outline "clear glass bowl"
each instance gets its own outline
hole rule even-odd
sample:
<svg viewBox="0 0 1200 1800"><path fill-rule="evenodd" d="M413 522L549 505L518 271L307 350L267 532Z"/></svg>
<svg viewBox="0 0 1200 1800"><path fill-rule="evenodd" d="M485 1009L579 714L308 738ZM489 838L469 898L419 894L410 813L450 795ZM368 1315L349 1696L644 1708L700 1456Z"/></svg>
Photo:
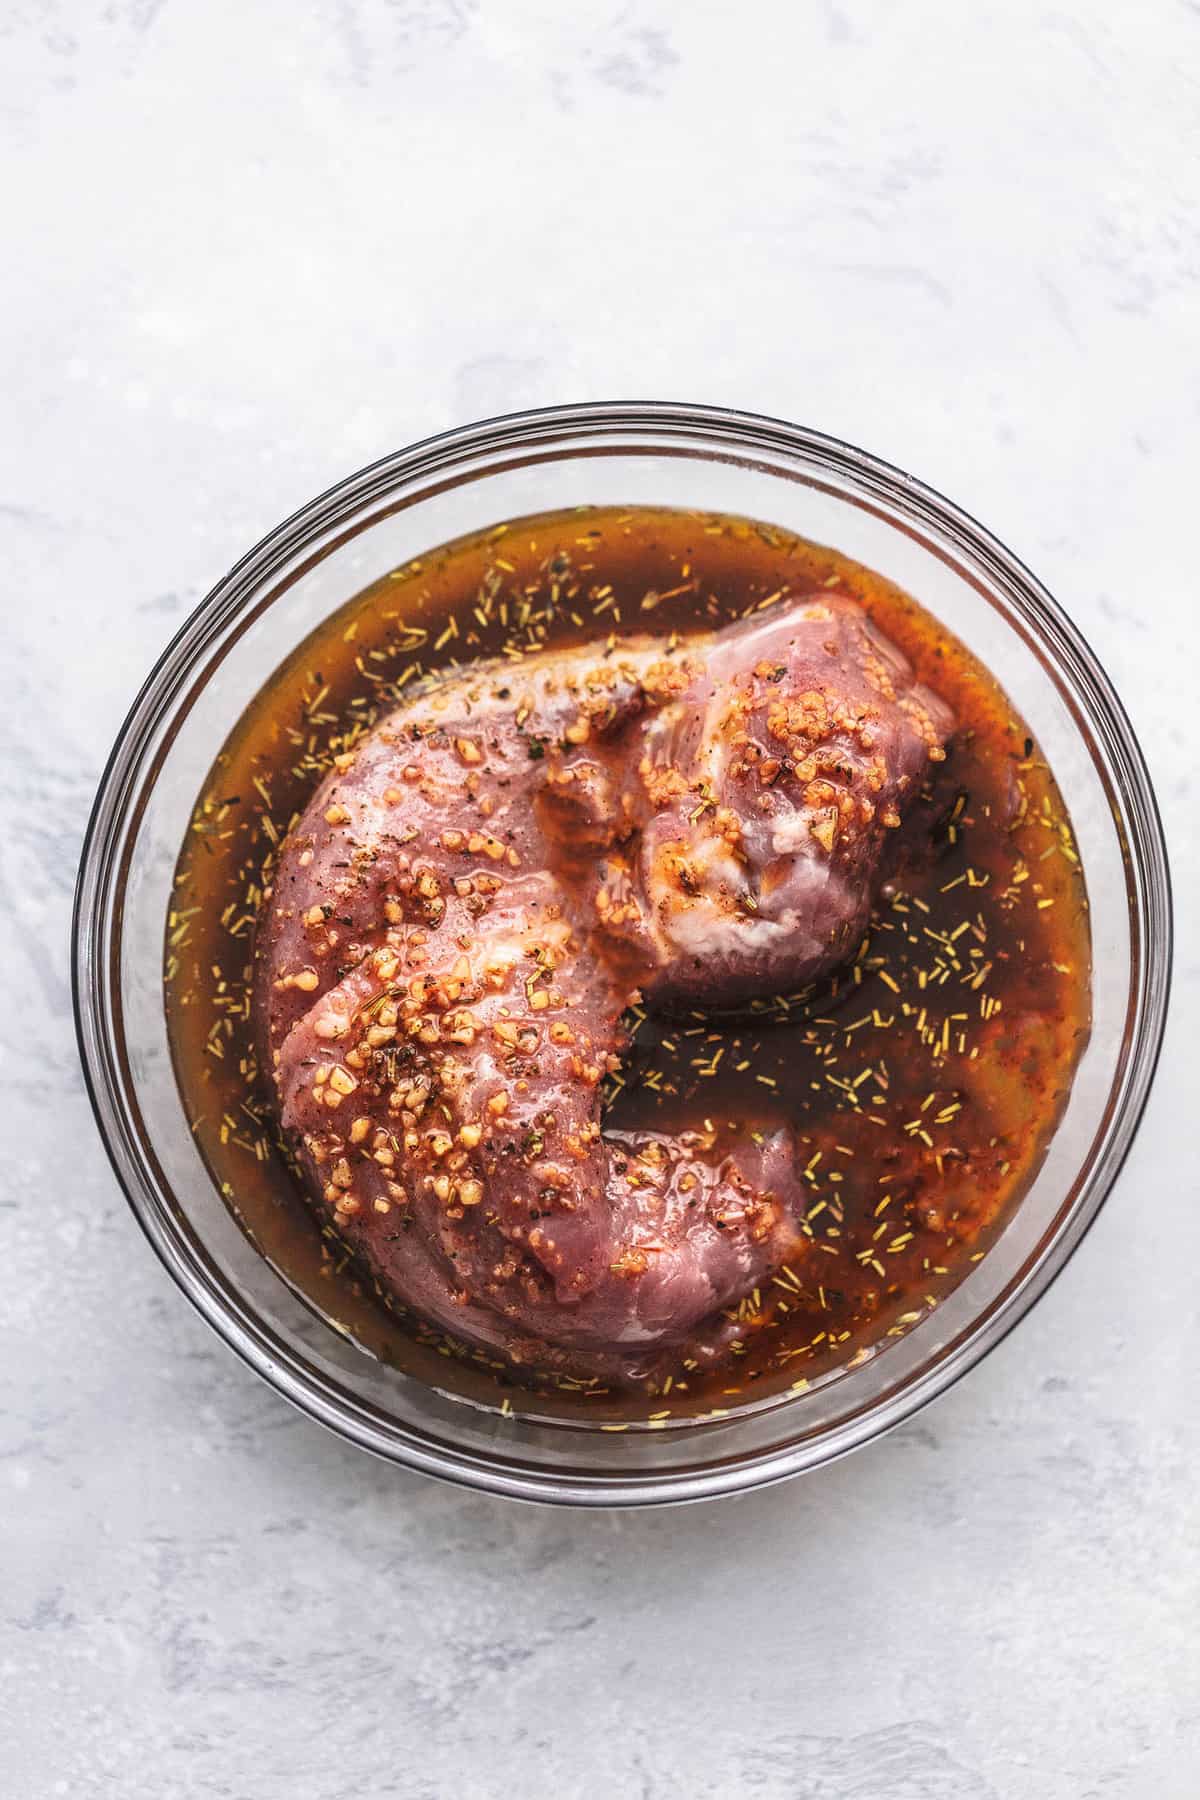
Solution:
<svg viewBox="0 0 1200 1800"><path fill-rule="evenodd" d="M1101 1206L1134 1136L1155 1067L1167 1006L1171 939L1169 878L1160 824L1144 761L1116 695L1082 637L1028 570L978 524L914 479L839 441L768 418L697 406L608 404L559 408L504 417L433 438L356 474L283 523L234 568L187 621L148 678L121 732L101 782L81 862L74 925L74 977L79 1044L97 1119L116 1172L146 1235L184 1293L222 1337L286 1398L351 1441L400 1464L508 1496L581 1505L660 1504L747 1490L820 1465L894 1426L957 1379L1010 1329L1062 1268ZM289 650L331 612L388 570L442 542L522 514L592 503L676 505L753 516L835 547L911 591L994 671L1030 724L1053 768L1074 822L1091 898L1094 964L1094 1025L1064 1117L1034 1184L985 1258L922 1325L830 1384L723 1418L612 1434L585 1425L509 1417L451 1396L375 1361L320 1321L251 1246L222 1201L193 1143L172 1070L163 1009L162 942L172 877L192 807L216 752L241 713Z"/></svg>

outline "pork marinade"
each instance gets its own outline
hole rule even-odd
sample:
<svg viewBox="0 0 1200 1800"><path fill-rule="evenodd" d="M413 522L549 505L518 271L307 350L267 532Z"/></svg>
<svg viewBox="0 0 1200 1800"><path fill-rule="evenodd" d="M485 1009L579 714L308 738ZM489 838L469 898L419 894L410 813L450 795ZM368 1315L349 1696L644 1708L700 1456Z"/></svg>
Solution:
<svg viewBox="0 0 1200 1800"><path fill-rule="evenodd" d="M375 1353L476 1395L513 1376L601 1419L692 1415L821 1378L912 1327L964 1273L1037 1170L1088 1028L1087 906L1068 819L1024 726L987 672L912 601L864 569L770 527L705 515L607 508L514 522L421 559L353 601L288 661L218 759L181 861L168 937L168 1001L179 1078L206 1158L246 1227L291 1282ZM250 950L259 916L257 999Z"/></svg>

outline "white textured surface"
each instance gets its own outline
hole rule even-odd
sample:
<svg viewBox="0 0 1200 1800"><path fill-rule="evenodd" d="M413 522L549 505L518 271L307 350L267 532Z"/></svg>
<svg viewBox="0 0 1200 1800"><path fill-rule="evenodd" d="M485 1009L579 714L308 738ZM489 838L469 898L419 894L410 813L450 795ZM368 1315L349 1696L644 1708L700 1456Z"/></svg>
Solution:
<svg viewBox="0 0 1200 1800"><path fill-rule="evenodd" d="M831 1800L1183 1800L1200 1786L1196 1037L1199 1009L1195 544L1200 334L1200 9L1194 0L748 0L9 0L0 7L4 407L0 516L6 685L0 740L7 1179L0 1205L0 1789L15 1800L343 1800L624 1795ZM1057 590L1117 677L1146 747L1166 814L1184 918L1169 1048L1144 1130L1104 1217L1038 1312L959 1388L889 1440L814 1478L735 1503L651 1516L567 1516L472 1498L377 1466L306 1424L237 1363L187 1310L135 1230L94 1137L72 1046L64 947L77 846L103 757L135 687L180 619L237 555L291 508L365 460L434 429L521 404L629 395L705 399L799 417L917 470L989 522Z"/></svg>

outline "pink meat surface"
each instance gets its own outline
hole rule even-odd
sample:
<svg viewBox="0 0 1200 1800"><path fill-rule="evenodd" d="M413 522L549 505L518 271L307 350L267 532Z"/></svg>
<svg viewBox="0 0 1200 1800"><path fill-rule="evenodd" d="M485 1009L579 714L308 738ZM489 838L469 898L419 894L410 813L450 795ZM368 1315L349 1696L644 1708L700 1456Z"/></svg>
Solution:
<svg viewBox="0 0 1200 1800"><path fill-rule="evenodd" d="M636 1384L671 1354L717 1357L737 1330L724 1313L781 1265L805 1257L802 1181L791 1128L783 1121L750 1131L608 1132L602 1128L601 1082L619 1066L626 1006L727 1006L808 983L853 952L866 925L885 841L952 728L950 714L852 602L809 594L713 635L677 642L640 638L455 672L386 718L326 778L283 848L259 934L256 1000L263 1059L313 1198L384 1291L428 1322L529 1371Z"/></svg>

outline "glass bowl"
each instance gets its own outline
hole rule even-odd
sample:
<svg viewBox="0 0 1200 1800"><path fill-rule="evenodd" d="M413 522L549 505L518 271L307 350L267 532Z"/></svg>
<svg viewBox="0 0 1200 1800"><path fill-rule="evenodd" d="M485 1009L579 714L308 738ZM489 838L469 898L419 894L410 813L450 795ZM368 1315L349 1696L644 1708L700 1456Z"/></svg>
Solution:
<svg viewBox="0 0 1200 1800"><path fill-rule="evenodd" d="M1032 574L979 524L914 479L843 442L768 418L684 404L598 404L519 413L437 436L356 473L273 531L223 579L178 633L146 681L119 736L100 785L82 857L74 920L74 982L79 1046L101 1134L138 1221L184 1294L238 1354L303 1411L365 1449L412 1468L507 1496L580 1505L639 1505L697 1499L753 1488L819 1466L893 1427L957 1379L1000 1339L1046 1289L1093 1221L1127 1153L1146 1099L1162 1036L1170 973L1170 890L1162 833L1145 764L1119 700L1084 640ZM1036 1179L986 1256L919 1327L829 1384L721 1417L616 1433L474 1405L373 1359L320 1320L250 1244L221 1199L193 1141L172 1070L163 1003L162 937L177 854L213 757L249 702L288 652L338 606L391 569L445 541L523 514L600 503L670 505L740 514L776 523L865 563L916 596L995 673L1031 726L1053 769L1073 819L1089 889L1093 940L1093 1027L1064 1116Z"/></svg>

